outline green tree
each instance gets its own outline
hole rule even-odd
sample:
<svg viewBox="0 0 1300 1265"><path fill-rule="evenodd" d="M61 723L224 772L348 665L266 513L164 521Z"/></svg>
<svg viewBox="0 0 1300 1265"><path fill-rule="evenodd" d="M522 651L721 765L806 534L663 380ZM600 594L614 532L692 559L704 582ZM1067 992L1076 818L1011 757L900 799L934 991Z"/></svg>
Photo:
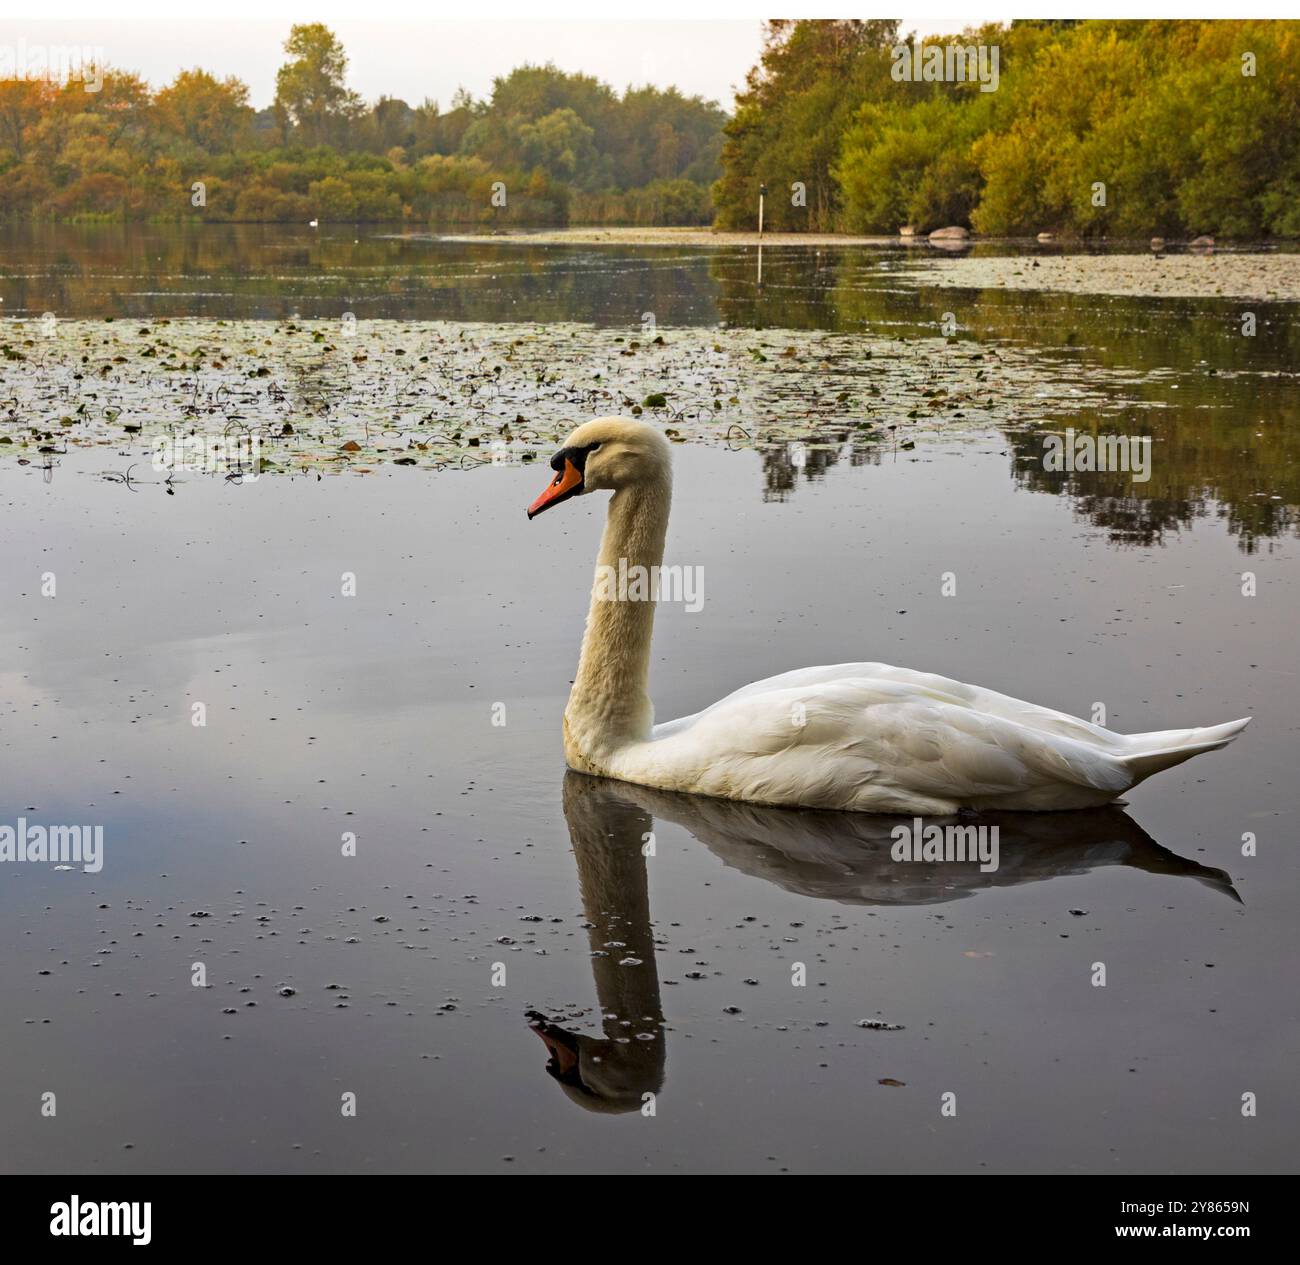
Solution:
<svg viewBox="0 0 1300 1265"><path fill-rule="evenodd" d="M863 102L880 96L889 82L889 50L898 40L898 20L807 21L774 20L767 24L761 61L748 76L745 90L738 96L736 114L726 126L721 158L724 173L713 189L720 227L755 227L759 183L769 185L768 222L772 228L827 230L838 226L842 192L833 175L844 133Z"/></svg>
<svg viewBox="0 0 1300 1265"><path fill-rule="evenodd" d="M277 71L275 107L287 140L291 135L308 145L326 144L341 139L348 126L362 113L363 105L358 95L346 87L347 56L340 41L324 24L294 24L284 45L284 51L293 59Z"/></svg>

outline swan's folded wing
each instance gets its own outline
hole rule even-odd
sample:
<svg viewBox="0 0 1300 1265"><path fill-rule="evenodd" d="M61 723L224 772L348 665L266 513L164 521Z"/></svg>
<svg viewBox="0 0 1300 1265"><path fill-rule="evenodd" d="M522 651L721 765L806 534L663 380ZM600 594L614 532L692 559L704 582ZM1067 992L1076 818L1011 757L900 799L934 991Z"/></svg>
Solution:
<svg viewBox="0 0 1300 1265"><path fill-rule="evenodd" d="M923 674L909 673L904 681L879 675L855 678L836 675L850 665L787 674L747 687L670 729L666 746L692 767L704 793L772 802L788 801L845 805L846 790L858 787L866 797L886 795L891 788L944 801L993 797L1039 785L1065 783L1111 793L1123 790L1131 781L1117 759L1093 746L1004 716L981 711L943 678L920 679Z"/></svg>
<svg viewBox="0 0 1300 1265"><path fill-rule="evenodd" d="M741 701L796 688L832 688L837 685L896 687L917 698L927 698L970 709L984 716L1004 718L1045 734L1054 734L1119 755L1124 742L1120 736L1080 718L989 689L935 674L872 661L815 666L793 670L743 686L700 712L655 726L655 739L683 731L710 714Z"/></svg>
<svg viewBox="0 0 1300 1265"><path fill-rule="evenodd" d="M959 790L969 798L993 797L1012 791L1022 792L1037 785L1067 784L1116 794L1132 783L1119 759L1089 743L1010 718L935 699L926 701L913 697L896 704L872 706L863 718L875 733L863 740L871 745L888 744L895 754L894 767L900 785L935 794Z"/></svg>

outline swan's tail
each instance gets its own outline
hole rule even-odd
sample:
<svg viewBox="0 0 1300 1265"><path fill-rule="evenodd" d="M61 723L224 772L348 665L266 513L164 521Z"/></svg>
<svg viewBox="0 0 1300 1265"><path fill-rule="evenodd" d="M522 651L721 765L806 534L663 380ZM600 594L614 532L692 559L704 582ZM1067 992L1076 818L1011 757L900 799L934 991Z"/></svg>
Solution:
<svg viewBox="0 0 1300 1265"><path fill-rule="evenodd" d="M1155 773L1174 766L1201 753L1221 748L1233 740L1250 722L1250 717L1214 726L1180 730L1156 731L1129 736L1130 750L1120 758L1134 778L1134 785Z"/></svg>

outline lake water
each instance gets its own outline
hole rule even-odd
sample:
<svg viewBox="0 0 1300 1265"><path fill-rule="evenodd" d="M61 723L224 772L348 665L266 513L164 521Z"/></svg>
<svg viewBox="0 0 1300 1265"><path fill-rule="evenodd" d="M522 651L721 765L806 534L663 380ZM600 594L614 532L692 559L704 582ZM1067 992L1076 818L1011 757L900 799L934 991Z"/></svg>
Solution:
<svg viewBox="0 0 1300 1265"><path fill-rule="evenodd" d="M1151 437L1151 477L1044 470L1032 396L1018 426L933 425L910 447L843 436L816 445L680 443L667 560L703 568L704 608L660 607L651 675L658 717L688 713L746 682L802 664L876 658L964 679L1135 731L1256 718L1237 743L1145 782L1122 810L1001 817L1001 867L892 862L888 819L751 809L565 775L558 728L582 628L604 502L591 496L527 523L544 471L509 461L455 469L281 474L243 482L191 475L170 489L143 464L133 485L109 476L140 459L138 441L44 456L1 449L0 823L102 824L102 870L0 863L4 1171L497 1171L1244 1172L1289 1170L1295 1159L1297 793L1297 309L1257 303L1258 333L1242 337L1239 302L937 290L891 250L769 251L760 292L751 251L545 247L234 226L209 230L13 228L0 240L0 296L8 317L281 320L592 322L607 329L714 327L905 337L940 357L943 313L957 312L964 341L1038 358L1125 395L1106 429ZM18 398L44 370L32 350L3 364L3 395Z"/></svg>

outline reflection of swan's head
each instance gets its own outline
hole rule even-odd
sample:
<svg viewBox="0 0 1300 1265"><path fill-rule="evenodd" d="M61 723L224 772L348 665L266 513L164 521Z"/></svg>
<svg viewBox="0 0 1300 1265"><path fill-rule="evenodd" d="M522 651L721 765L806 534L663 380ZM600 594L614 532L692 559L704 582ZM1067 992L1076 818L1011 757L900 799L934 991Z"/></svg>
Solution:
<svg viewBox="0 0 1300 1265"><path fill-rule="evenodd" d="M547 1073L559 1083L570 1100L596 1114L621 1114L640 1110L647 1094L657 1094L663 1086L663 1045L661 1040L643 1041L639 1036L616 1039L602 1038L572 1031L553 1023L540 1013L534 1011L528 1015L529 1025L544 1043L548 1052Z"/></svg>
<svg viewBox="0 0 1300 1265"><path fill-rule="evenodd" d="M663 487L670 483L670 444L654 427L638 421L609 417L586 422L572 432L549 463L556 476L528 510L529 519L572 496L599 489L616 490L632 486Z"/></svg>
<svg viewBox="0 0 1300 1265"><path fill-rule="evenodd" d="M622 794L622 784L568 772L563 785L563 806L577 867L589 940L591 970L598 997L603 1035L575 1032L535 1010L528 1012L528 1022L548 1051L546 1070L572 1101L592 1112L615 1114L641 1109L646 1094L657 1094L663 1086L666 1054L654 935L649 909L648 877L642 847L653 824L646 813Z"/></svg>

